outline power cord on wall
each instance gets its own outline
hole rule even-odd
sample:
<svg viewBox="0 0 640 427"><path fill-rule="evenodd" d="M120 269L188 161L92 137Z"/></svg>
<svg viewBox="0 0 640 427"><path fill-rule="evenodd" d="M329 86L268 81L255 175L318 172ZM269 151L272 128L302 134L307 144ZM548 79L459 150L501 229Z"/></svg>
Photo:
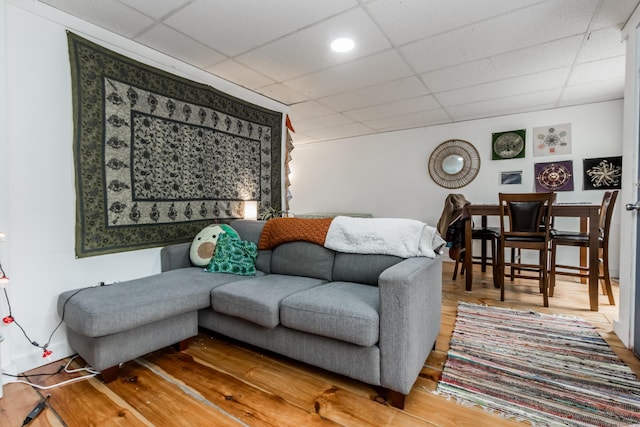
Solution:
<svg viewBox="0 0 640 427"><path fill-rule="evenodd" d="M72 298L84 290L93 288L97 286L91 286L79 289L72 293L64 302L62 308L61 318L50 334L46 343L41 345L36 341L31 339L25 330L13 315L10 300L5 285L9 283L9 279L4 270L0 261L0 285L4 292L9 314L2 319L5 325L15 324L20 330L30 344L43 350L42 358L47 358L51 356L52 352L48 348L53 337L56 332L63 324L67 305ZM30 381L18 380L14 382L24 383L40 389L48 389L90 378L100 373L89 367L82 368L75 370L68 370L69 363L77 357L77 355L70 359L66 366L62 366L56 373L50 374L39 374L42 375L54 375L58 373L63 369L68 373L72 373L84 371L88 372L92 375L87 375L68 380L61 383L46 387L31 383ZM2 375L18 378L27 378L27 375L13 375L2 372ZM104 282L101 282L98 286L104 286Z"/></svg>

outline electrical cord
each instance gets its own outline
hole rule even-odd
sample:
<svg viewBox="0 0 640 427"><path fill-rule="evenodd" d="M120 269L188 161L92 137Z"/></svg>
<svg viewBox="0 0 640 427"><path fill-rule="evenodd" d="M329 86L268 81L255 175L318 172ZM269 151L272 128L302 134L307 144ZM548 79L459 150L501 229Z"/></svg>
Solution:
<svg viewBox="0 0 640 427"><path fill-rule="evenodd" d="M88 372L88 375L84 375L74 378L55 384L48 386L44 386L32 383L33 382L22 380L18 380L14 382L30 385L35 388L42 390L47 390L55 388L76 382L86 380L94 377L100 373L90 367L86 366L82 368L74 369L68 369L68 368L72 361L78 357L78 355L75 355L68 361L66 365L62 366L56 373L52 374L37 374L40 375L55 375L63 370L67 373ZM4 373L2 374L14 377L20 377L17 375L12 375ZM32 375L23 375L23 377L28 377Z"/></svg>
<svg viewBox="0 0 640 427"><path fill-rule="evenodd" d="M9 313L7 317L4 318L5 323L15 323L27 340L34 346L43 349L43 357L48 357L51 353L48 348L55 332L60 328L63 323L67 304L73 297L82 291L93 288L98 286L91 286L79 289L70 295L63 304L62 308L61 319L52 331L47 341L44 345L40 345L37 341L31 339L24 329L12 315L12 309L6 288L3 289ZM0 271L4 272L4 271L0 262Z"/></svg>

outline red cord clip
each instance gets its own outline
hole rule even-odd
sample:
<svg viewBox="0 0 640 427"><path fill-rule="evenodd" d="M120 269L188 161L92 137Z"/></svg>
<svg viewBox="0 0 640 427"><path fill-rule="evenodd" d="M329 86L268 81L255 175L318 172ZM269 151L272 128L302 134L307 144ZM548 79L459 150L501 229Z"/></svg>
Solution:
<svg viewBox="0 0 640 427"><path fill-rule="evenodd" d="M3 323L5 324L9 324L13 323L15 319L11 316L5 316L3 319Z"/></svg>
<svg viewBox="0 0 640 427"><path fill-rule="evenodd" d="M46 358L50 356L51 356L52 353L53 352L47 349L46 348L43 352L42 358Z"/></svg>

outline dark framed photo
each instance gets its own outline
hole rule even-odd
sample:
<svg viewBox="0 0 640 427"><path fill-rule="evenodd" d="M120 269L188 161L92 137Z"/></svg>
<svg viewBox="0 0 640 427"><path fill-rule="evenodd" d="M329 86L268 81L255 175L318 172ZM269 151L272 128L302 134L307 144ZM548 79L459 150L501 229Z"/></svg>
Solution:
<svg viewBox="0 0 640 427"><path fill-rule="evenodd" d="M600 190L621 189L622 165L622 156L616 156L614 157L605 157L586 159L583 160L583 183L584 190Z"/></svg>
<svg viewBox="0 0 640 427"><path fill-rule="evenodd" d="M522 177L523 171L501 171L500 174L500 185L515 185L522 184Z"/></svg>
<svg viewBox="0 0 640 427"><path fill-rule="evenodd" d="M516 158L525 158L525 144L526 132L525 128L520 130L516 130L503 132L492 133L492 160L500 160Z"/></svg>

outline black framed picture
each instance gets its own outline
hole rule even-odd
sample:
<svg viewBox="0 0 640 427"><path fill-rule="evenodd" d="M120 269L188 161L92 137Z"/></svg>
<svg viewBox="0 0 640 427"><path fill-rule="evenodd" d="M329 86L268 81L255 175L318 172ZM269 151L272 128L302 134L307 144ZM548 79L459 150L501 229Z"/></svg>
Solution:
<svg viewBox="0 0 640 427"><path fill-rule="evenodd" d="M583 159L583 183L584 190L598 190L621 189L622 165L622 156L615 156L613 157L606 157Z"/></svg>

